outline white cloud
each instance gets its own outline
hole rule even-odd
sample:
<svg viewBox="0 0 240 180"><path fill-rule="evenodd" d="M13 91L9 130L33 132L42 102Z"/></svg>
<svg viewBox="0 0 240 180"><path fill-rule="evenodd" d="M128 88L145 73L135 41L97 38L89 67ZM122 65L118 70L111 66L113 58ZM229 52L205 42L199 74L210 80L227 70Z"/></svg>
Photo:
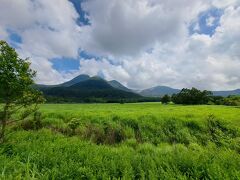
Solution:
<svg viewBox="0 0 240 180"><path fill-rule="evenodd" d="M38 71L38 82L52 84L66 80L80 73L86 73L90 75L103 74L106 79L110 80L115 79L132 88L145 88L157 85L167 85L178 88L194 86L203 89L232 89L240 87L240 74L238 68L240 64L240 0L181 0L166 0L162 1L154 0L127 0L123 1L115 0L94 0L86 1L83 7L89 14L90 26L78 26L76 22L78 15L72 4L68 1L50 0L24 0L20 1L8 0L0 0L0 38L8 39L7 29L12 29L22 37L23 42L18 50L23 57L30 57L33 62L32 66ZM198 19L198 14L213 7L222 8L223 12L219 24L213 36L198 34L189 35L189 25ZM100 59L80 60L80 70L67 74L61 74L52 68L51 58L66 56L77 58L79 48L95 55L104 57ZM214 18L210 16L206 23L211 27L214 22Z"/></svg>
<svg viewBox="0 0 240 180"><path fill-rule="evenodd" d="M214 6L218 8L225 8L231 6L239 6L240 5L240 1L238 0L213 0L209 2L213 3L211 4Z"/></svg>
<svg viewBox="0 0 240 180"><path fill-rule="evenodd" d="M11 0L0 0L0 34L1 39L8 39L7 32L10 29L20 35L22 39L22 43L17 51L26 54L31 58L33 65L38 72L38 78L40 82L47 82L51 83L62 80L62 75L52 69L51 64L48 60L52 58L64 56L69 57L75 57L77 58L80 45L78 41L79 33L79 28L76 23L78 15L71 3L67 1L49 0L34 1L30 0L23 0L19 1Z"/></svg>
<svg viewBox="0 0 240 180"><path fill-rule="evenodd" d="M6 39L8 36L7 32L0 26L0 39Z"/></svg>
<svg viewBox="0 0 240 180"><path fill-rule="evenodd" d="M116 80L116 79L120 81L124 84L126 85L127 83L131 78L127 71L120 65L115 65L111 64L108 60L104 59L100 60L93 59L87 60L81 59L80 62L80 69L79 73L84 74L89 74L90 76L94 76L100 73L103 74L105 79L110 80Z"/></svg>
<svg viewBox="0 0 240 180"><path fill-rule="evenodd" d="M213 26L216 18L212 16L209 16L206 20L206 25L210 27Z"/></svg>
<svg viewBox="0 0 240 180"><path fill-rule="evenodd" d="M198 22L194 25L193 30L195 32L199 32L200 31L200 27Z"/></svg>
<svg viewBox="0 0 240 180"><path fill-rule="evenodd" d="M205 1L193 0L190 2L186 0L180 2L175 0L167 1L155 1L141 0L137 1L131 0L122 1L114 0L111 1L107 0L96 1L98 0L94 0L88 1L83 6L85 10L89 12L89 18L92 25L82 30L88 36L83 43L84 48L89 51L98 54L118 56L135 55L149 48L151 48L157 43L180 43L181 41L188 33L187 25L198 13L206 9L209 5L202 3Z"/></svg>
<svg viewBox="0 0 240 180"><path fill-rule="evenodd" d="M211 37L207 35L194 34L190 36L182 36L181 44L175 44L171 42L167 43L159 43L155 44L152 53L142 52L137 55L126 58L121 58L121 66L126 71L130 78L126 80L128 86L134 88L145 88L160 84L161 85L167 85L180 88L185 87L190 87L194 86L203 89L232 89L240 87L240 75L239 70L240 54L239 56L240 48L240 35L239 28L240 16L239 11L240 7L236 8L230 6L224 10L224 14L221 18L220 22L220 26L216 29L216 33ZM108 72L108 69L100 65L98 69L95 69L95 72L99 71ZM95 61L96 65L101 62ZM121 77L117 79L121 81ZM84 69L87 67L81 67Z"/></svg>

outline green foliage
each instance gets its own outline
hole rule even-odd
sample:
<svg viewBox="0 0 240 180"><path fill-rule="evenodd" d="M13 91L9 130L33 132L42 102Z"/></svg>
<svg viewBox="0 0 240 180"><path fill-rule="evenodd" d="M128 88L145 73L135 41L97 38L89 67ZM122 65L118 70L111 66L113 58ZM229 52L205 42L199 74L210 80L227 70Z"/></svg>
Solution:
<svg viewBox="0 0 240 180"><path fill-rule="evenodd" d="M42 127L37 131L25 131L20 128L16 131L11 131L8 142L0 145L0 179L123 179L240 179L240 126L239 121L240 109L235 107L217 106L196 106L162 105L158 103L140 103L138 104L71 104L67 105L49 104L42 105L40 109ZM73 124L74 134L73 134L69 124ZM40 116L35 114L35 120Z"/></svg>
<svg viewBox="0 0 240 180"><path fill-rule="evenodd" d="M238 179L240 172L240 158L239 154L232 150L227 150L216 148L210 144L204 147L200 146L195 143L191 143L188 147L180 144L173 145L163 144L159 144L159 146L154 146L148 143L141 144L135 149L125 144L121 146L117 147L100 146L82 141L76 138L65 138L59 135L55 135L46 130L33 133L31 132L19 132L14 135L14 139L19 143L15 144L6 144L1 147L0 164L1 174L1 178L10 179L14 179L18 178L25 179L29 178L44 179L159 179ZM30 137L32 141L27 141Z"/></svg>
<svg viewBox="0 0 240 180"><path fill-rule="evenodd" d="M77 98L65 97L57 97L45 95L48 104L49 103L56 103L60 104L65 103L69 104L72 103L72 104L75 103L121 103L121 104L125 103L129 103L146 102L160 102L161 100L161 98L157 97L148 97L130 98L131 97L127 98L110 98L102 97L104 98L86 97Z"/></svg>
<svg viewBox="0 0 240 180"><path fill-rule="evenodd" d="M74 135L75 133L76 128L80 125L80 120L75 118L74 118L68 123L68 127L72 130L72 132Z"/></svg>
<svg viewBox="0 0 240 180"><path fill-rule="evenodd" d="M99 102L104 102L112 101L116 100L121 101L121 99L136 99L141 98L141 96L132 92L129 92L114 88L106 81L102 79L98 78L91 78L89 79L70 86L68 87L61 86L55 87L45 88L47 87L41 88L40 88L44 93L46 97L50 97L49 101L50 100L53 100L55 97L70 100L70 99L74 102L81 102L79 101L85 102L89 101L90 102L94 102L94 99L97 103L100 99L101 101Z"/></svg>
<svg viewBox="0 0 240 180"><path fill-rule="evenodd" d="M33 83L33 79L37 73L30 68L30 63L26 60L20 58L14 49L9 46L5 41L0 41L0 98L3 104L4 102L3 110L0 110L2 115L1 119L0 141L3 141L5 132L5 128L13 114L22 109L27 107L29 109L22 115L23 119L25 118L37 109L37 104L45 101L42 96L42 93L32 88Z"/></svg>
<svg viewBox="0 0 240 180"><path fill-rule="evenodd" d="M234 106L240 106L240 96L233 95L231 96L226 97L216 96L212 96L211 98L211 102L214 104L219 105Z"/></svg>
<svg viewBox="0 0 240 180"><path fill-rule="evenodd" d="M33 82L32 78L35 76L36 72L32 71L29 67L30 67L30 63L25 60L19 58L18 55L13 48L9 47L9 46L6 42L2 41L0 41L0 85L1 83L0 90L0 95L4 102L5 104L8 100L9 101L11 102L16 100L21 99L26 90L29 90L29 86L33 84Z"/></svg>
<svg viewBox="0 0 240 180"><path fill-rule="evenodd" d="M177 104L185 104L189 105L193 104L206 104L211 100L210 98L212 94L211 92L204 90L205 91L201 91L195 88L189 89L184 88L177 94L173 94L172 97L172 101Z"/></svg>
<svg viewBox="0 0 240 180"><path fill-rule="evenodd" d="M29 119L24 121L21 123L21 127L25 130L38 130L42 128L43 126L42 121L41 112L36 111L33 116L33 119Z"/></svg>
<svg viewBox="0 0 240 180"><path fill-rule="evenodd" d="M166 104L170 102L171 101L171 97L169 95L165 95L161 98L161 102L164 104Z"/></svg>
<svg viewBox="0 0 240 180"><path fill-rule="evenodd" d="M213 104L218 105L223 105L223 103L224 97L220 96L212 96L210 102L209 100L208 104L213 105Z"/></svg>
<svg viewBox="0 0 240 180"><path fill-rule="evenodd" d="M234 106L240 106L240 96L230 96L228 97L223 99L223 105Z"/></svg>

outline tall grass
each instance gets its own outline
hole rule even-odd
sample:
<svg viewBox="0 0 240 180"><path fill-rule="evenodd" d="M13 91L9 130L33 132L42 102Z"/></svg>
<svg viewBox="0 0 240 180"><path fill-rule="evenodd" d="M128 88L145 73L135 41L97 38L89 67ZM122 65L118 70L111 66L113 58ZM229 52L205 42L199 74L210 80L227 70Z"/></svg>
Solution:
<svg viewBox="0 0 240 180"><path fill-rule="evenodd" d="M188 106L160 105L156 103L147 103L143 104L96 104L74 105L44 105L41 109L42 115L41 130L28 125L33 122L31 118L20 124L16 124L9 129L8 142L0 146L0 179L239 179L240 175L240 126L239 122L240 109L234 107L214 106Z"/></svg>

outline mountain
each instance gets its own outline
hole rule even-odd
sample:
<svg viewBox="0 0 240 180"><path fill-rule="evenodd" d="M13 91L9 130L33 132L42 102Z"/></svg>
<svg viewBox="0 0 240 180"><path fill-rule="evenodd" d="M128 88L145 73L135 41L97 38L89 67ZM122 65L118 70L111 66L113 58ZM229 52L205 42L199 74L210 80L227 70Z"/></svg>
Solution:
<svg viewBox="0 0 240 180"><path fill-rule="evenodd" d="M91 78L89 75L83 74L81 75L80 75L74 78L69 81L65 82L61 84L53 85L48 85L38 84L34 86L41 89L43 89L57 87L61 86L62 87L68 87L83 81L87 80ZM115 80L111 80L113 81L108 81L108 85L109 84L113 87L117 89L129 92L134 92L130 89L129 89L121 84L121 83ZM98 78L102 79L101 78L97 76L93 76L92 78Z"/></svg>
<svg viewBox="0 0 240 180"><path fill-rule="evenodd" d="M45 88L41 89L46 97L57 98L64 98L71 99L74 101L80 102L81 100L98 99L110 100L123 99L129 99L140 98L141 96L132 92L129 92L118 89L111 86L108 82L103 79L99 77L92 77L85 80L83 80L70 86L66 86L66 83L63 83L63 85L53 87L49 88ZM67 85L71 84L67 82ZM71 83L73 82L72 80Z"/></svg>
<svg viewBox="0 0 240 180"><path fill-rule="evenodd" d="M240 89L235 89L237 90L223 91L212 91L213 95L216 96L221 96L226 97L230 95L240 95Z"/></svg>
<svg viewBox="0 0 240 180"><path fill-rule="evenodd" d="M165 94L170 95L175 94L180 92L182 90L171 88L172 87L162 86L158 86L148 89L143 90L139 92L140 95L150 97L161 97L165 95ZM216 96L221 96L226 97L230 95L240 95L240 89L235 89L237 90L223 91L212 91L213 95Z"/></svg>
<svg viewBox="0 0 240 180"><path fill-rule="evenodd" d="M76 77L71 80L66 82L59 85L57 86L61 86L68 87L80 82L90 79L90 76L88 75L83 74L81 75L80 75Z"/></svg>
<svg viewBox="0 0 240 180"><path fill-rule="evenodd" d="M70 86L71 89L81 89L92 90L113 89L113 88L108 82L103 79L99 78L101 77L94 76L96 77L93 77L85 81L83 81L79 83L73 84L75 85Z"/></svg>
<svg viewBox="0 0 240 180"><path fill-rule="evenodd" d="M37 84L33 86L41 90L44 89L46 89L56 87L68 87L75 84L86 80L90 78L90 76L83 74L81 75L80 75L74 78L69 81L65 82L61 84L51 85Z"/></svg>
<svg viewBox="0 0 240 180"><path fill-rule="evenodd" d="M154 97L159 97L163 96L167 94L170 95L175 94L180 92L180 90L179 89L175 89L170 87L164 86L158 86L151 88L140 91L140 93L139 94L143 96Z"/></svg>
<svg viewBox="0 0 240 180"><path fill-rule="evenodd" d="M107 81L97 76L91 77L85 74L83 74L76 77L69 81L65 82L61 84L53 85L35 85L35 87L43 92L46 96L66 98L76 98L80 99L95 98L111 99L132 98L136 98L144 96L147 97L161 97L166 94L170 95L175 94L180 92L180 90L165 86L158 86L140 91L134 91L124 86L116 80ZM240 89L229 91L212 91L214 96L223 96L225 97L231 95L240 95Z"/></svg>
<svg viewBox="0 0 240 180"><path fill-rule="evenodd" d="M61 86L69 87L70 86L86 80L90 79L91 77L87 75L83 74L81 75L80 75L71 80L60 85ZM110 84L113 87L117 89L119 89L125 91L131 92L133 91L124 86L119 82L115 80L111 80L113 81L107 81L109 85ZM97 79L103 79L97 76L93 76L92 79L94 78Z"/></svg>
<svg viewBox="0 0 240 180"><path fill-rule="evenodd" d="M134 92L132 90L127 88L128 87L123 86L122 84L115 80L111 80L113 81L108 81L109 84L113 87L117 89L118 89L129 92Z"/></svg>

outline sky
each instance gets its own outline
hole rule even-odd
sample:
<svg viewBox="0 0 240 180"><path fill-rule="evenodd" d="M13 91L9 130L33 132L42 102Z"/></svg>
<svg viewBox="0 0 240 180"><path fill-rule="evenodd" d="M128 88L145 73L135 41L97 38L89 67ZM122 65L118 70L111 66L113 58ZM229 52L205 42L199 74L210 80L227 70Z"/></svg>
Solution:
<svg viewBox="0 0 240 180"><path fill-rule="evenodd" d="M32 68L37 71L36 83L45 84L56 84L67 81L80 74L87 74L91 76L98 75L108 80L117 80L127 87L135 89L144 89L159 85L170 86L174 88L188 88L195 87L200 89L217 90L228 90L240 88L240 0L129 0L28 0L0 0L0 39L5 40L18 52L21 58L30 58Z"/></svg>

